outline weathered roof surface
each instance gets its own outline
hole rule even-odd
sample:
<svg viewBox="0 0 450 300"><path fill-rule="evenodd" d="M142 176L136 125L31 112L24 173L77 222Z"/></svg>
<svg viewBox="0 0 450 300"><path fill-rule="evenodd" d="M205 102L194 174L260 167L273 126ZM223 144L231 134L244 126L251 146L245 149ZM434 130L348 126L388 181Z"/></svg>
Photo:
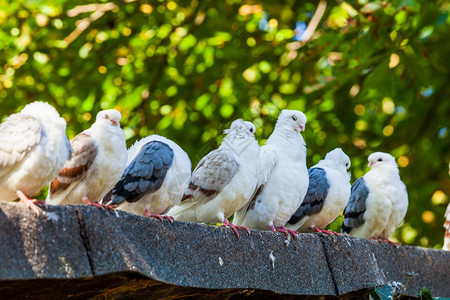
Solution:
<svg viewBox="0 0 450 300"><path fill-rule="evenodd" d="M86 206L59 206L49 207L46 215L35 216L26 206L18 203L0 203L0 295L19 297L71 296L84 298L105 295L115 298L124 298L130 295L151 298L191 296L198 295L228 298L234 295L240 296L271 297L275 294L322 296L333 297L365 292L375 285L383 285L395 281L406 283L409 272L420 273L411 279L405 294L415 296L424 286L431 290L432 295L450 297L450 252L407 246L396 248L392 245L357 238L329 236L322 234L300 234L297 239L287 239L284 234L252 230L250 236L243 230L239 241L230 229L182 222L171 223L133 215L120 211L115 212Z"/></svg>

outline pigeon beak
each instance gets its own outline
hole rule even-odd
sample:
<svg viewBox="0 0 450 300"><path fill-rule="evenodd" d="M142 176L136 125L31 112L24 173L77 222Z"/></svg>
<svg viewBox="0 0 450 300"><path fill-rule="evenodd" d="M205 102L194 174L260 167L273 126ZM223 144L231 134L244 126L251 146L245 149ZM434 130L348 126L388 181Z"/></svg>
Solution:
<svg viewBox="0 0 450 300"><path fill-rule="evenodd" d="M373 162L369 162L368 165L368 167L372 167L373 166Z"/></svg>
<svg viewBox="0 0 450 300"><path fill-rule="evenodd" d="M299 124L300 132L303 132L305 129L305 125L300 125Z"/></svg>
<svg viewBox="0 0 450 300"><path fill-rule="evenodd" d="M119 121L114 119L111 119L111 122L113 126L118 126L119 125Z"/></svg>

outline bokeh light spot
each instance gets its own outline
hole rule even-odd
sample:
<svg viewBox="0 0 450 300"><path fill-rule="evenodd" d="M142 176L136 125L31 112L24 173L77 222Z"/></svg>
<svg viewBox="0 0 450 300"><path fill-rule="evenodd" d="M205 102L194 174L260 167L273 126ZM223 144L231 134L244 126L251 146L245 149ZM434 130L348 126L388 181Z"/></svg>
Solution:
<svg viewBox="0 0 450 300"><path fill-rule="evenodd" d="M98 72L102 74L105 74L107 72L107 68L104 66L102 65L98 67Z"/></svg>
<svg viewBox="0 0 450 300"><path fill-rule="evenodd" d="M393 53L392 55L391 53L389 64L389 68L394 68L399 64L400 60L399 56L397 54Z"/></svg>
<svg viewBox="0 0 450 300"><path fill-rule="evenodd" d="M393 114L395 110L395 105L392 98L388 97L384 97L382 101L382 109L384 113L389 114Z"/></svg>
<svg viewBox="0 0 450 300"><path fill-rule="evenodd" d="M448 198L446 194L442 191L441 190L437 190L433 193L432 197L432 201L433 205L441 205L446 204Z"/></svg>
<svg viewBox="0 0 450 300"><path fill-rule="evenodd" d="M398 165L401 167L407 167L409 164L409 158L406 156L400 156L397 160Z"/></svg>
<svg viewBox="0 0 450 300"><path fill-rule="evenodd" d="M365 108L362 104L358 104L354 107L354 111L356 115L361 116L365 113Z"/></svg>
<svg viewBox="0 0 450 300"><path fill-rule="evenodd" d="M422 213L422 221L427 224L430 224L434 222L435 220L435 214L431 211L427 210Z"/></svg>
<svg viewBox="0 0 450 300"><path fill-rule="evenodd" d="M388 125L384 127L383 130L383 135L386 136L390 136L392 135L394 131L394 127L392 125Z"/></svg>

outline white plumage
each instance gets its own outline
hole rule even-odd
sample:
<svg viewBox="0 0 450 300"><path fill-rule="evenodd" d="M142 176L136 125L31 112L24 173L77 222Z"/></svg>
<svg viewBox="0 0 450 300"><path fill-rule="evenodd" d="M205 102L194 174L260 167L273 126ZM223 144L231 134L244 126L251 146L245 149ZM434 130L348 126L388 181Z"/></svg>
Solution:
<svg viewBox="0 0 450 300"><path fill-rule="evenodd" d="M307 191L309 179L306 164L306 145L300 132L303 131L306 123L306 117L301 111L287 110L283 110L280 114L273 132L263 147L262 145L259 160L258 183L252 200L248 202L246 206L236 213L233 223L256 229L270 229L280 231L286 233L288 230L283 227L300 205Z"/></svg>
<svg viewBox="0 0 450 300"><path fill-rule="evenodd" d="M136 142L128 151L128 158L127 167L119 182L115 185L113 189L102 202L109 205L120 205L118 209L140 215L146 215L150 214L157 215L164 214L171 208L179 203L188 184L191 176L191 162L186 152L174 142L164 137L157 135L151 135Z"/></svg>
<svg viewBox="0 0 450 300"><path fill-rule="evenodd" d="M239 119L234 121L229 129L225 131L227 135L218 149L211 152L200 161L193 172L189 185L180 204L171 209L168 214L181 221L213 223L222 222L228 226L233 227L226 219L243 206L251 197L257 182L257 161L259 153L259 146L254 136L255 126L251 123Z"/></svg>
<svg viewBox="0 0 450 300"><path fill-rule="evenodd" d="M408 205L408 196L406 187L400 178L398 167L393 156L387 153L380 152L376 152L371 154L368 158L370 170L362 177L356 181L352 187L350 199L344 212L344 218L342 230L350 235L365 238L372 238L386 240L390 237L405 216Z"/></svg>
<svg viewBox="0 0 450 300"><path fill-rule="evenodd" d="M18 197L18 191L30 196L40 191L58 172L64 164L66 160L70 158L72 150L66 135L66 122L51 105L43 102L34 102L25 106L21 112L10 116L5 122L0 125L0 201L11 201ZM39 213L35 206L31 206L36 213ZM21 194L21 201L27 202Z"/></svg>
<svg viewBox="0 0 450 300"><path fill-rule="evenodd" d="M449 203L446 210L444 217L445 217L444 228L445 228L444 241L443 250L450 251L450 203Z"/></svg>
<svg viewBox="0 0 450 300"><path fill-rule="evenodd" d="M81 204L85 198L92 202L99 201L113 186L120 178L126 165L127 157L127 152L124 133L120 126L121 115L119 111L112 109L98 112L95 123L88 129L77 135L71 142L74 152L71 160L67 161L63 168L59 172L57 177L51 182L48 196L46 200L49 204Z"/></svg>
<svg viewBox="0 0 450 300"><path fill-rule="evenodd" d="M331 232L322 230L337 218L344 209L348 202L350 195L351 184L350 183L350 176L347 170L351 164L349 157L340 148L336 148L328 153L325 158L315 165L309 170L309 184L308 191L301 205L296 212L286 224L286 228L297 230L300 232L310 232L313 230L320 232L329 233Z"/></svg>

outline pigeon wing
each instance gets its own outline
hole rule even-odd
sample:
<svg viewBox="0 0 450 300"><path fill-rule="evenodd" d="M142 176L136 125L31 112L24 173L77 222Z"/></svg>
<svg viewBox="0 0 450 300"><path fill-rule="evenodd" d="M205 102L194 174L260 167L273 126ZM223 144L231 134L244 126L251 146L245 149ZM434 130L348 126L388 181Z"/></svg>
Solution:
<svg viewBox="0 0 450 300"><path fill-rule="evenodd" d="M351 189L350 197L347 205L344 211L344 219L341 232L350 233L353 228L361 226L364 222L364 214L366 210L366 202L369 192L363 177L356 180Z"/></svg>
<svg viewBox="0 0 450 300"><path fill-rule="evenodd" d="M249 201L239 210L234 215L233 223L239 225L243 222L249 210L253 209L258 198L261 194L272 173L272 171L276 165L278 160L275 149L272 145L266 145L261 147L259 156L258 161L258 180L257 185L253 194Z"/></svg>
<svg viewBox="0 0 450 300"><path fill-rule="evenodd" d="M71 159L66 162L64 166L58 174L58 176L51 182L49 191L52 196L64 190L72 184L81 180L86 176L89 169L97 155L98 151L98 144L86 131L79 134L72 140L71 144L73 151Z"/></svg>
<svg viewBox="0 0 450 300"><path fill-rule="evenodd" d="M45 135L45 131L43 126L35 117L19 114L12 114L7 120L0 125L0 167L4 168L12 166L22 161L27 154L39 144L41 140Z"/></svg>
<svg viewBox="0 0 450 300"><path fill-rule="evenodd" d="M324 205L330 186L326 177L326 173L324 169L320 168L312 168L308 170L309 176L309 184L307 192L301 205L290 219L288 223L293 225L299 222L306 216L311 216L320 213Z"/></svg>
<svg viewBox="0 0 450 300"><path fill-rule="evenodd" d="M188 199L195 198L196 202L199 201L206 202L212 199L221 192L224 187L228 184L239 169L239 164L236 160L232 151L223 147L222 149L217 149L211 152L200 161L194 170L188 187L183 196L181 201L184 201Z"/></svg>
<svg viewBox="0 0 450 300"><path fill-rule="evenodd" d="M150 141L141 148L139 152L126 168L122 177L119 181L113 188L111 193L104 198L103 202L114 205L120 205L123 201L132 202L136 202L146 194L152 193L159 190L166 176L167 172L173 163L174 153L171 147L164 143L159 141ZM111 197L111 201L109 201L108 197Z"/></svg>

